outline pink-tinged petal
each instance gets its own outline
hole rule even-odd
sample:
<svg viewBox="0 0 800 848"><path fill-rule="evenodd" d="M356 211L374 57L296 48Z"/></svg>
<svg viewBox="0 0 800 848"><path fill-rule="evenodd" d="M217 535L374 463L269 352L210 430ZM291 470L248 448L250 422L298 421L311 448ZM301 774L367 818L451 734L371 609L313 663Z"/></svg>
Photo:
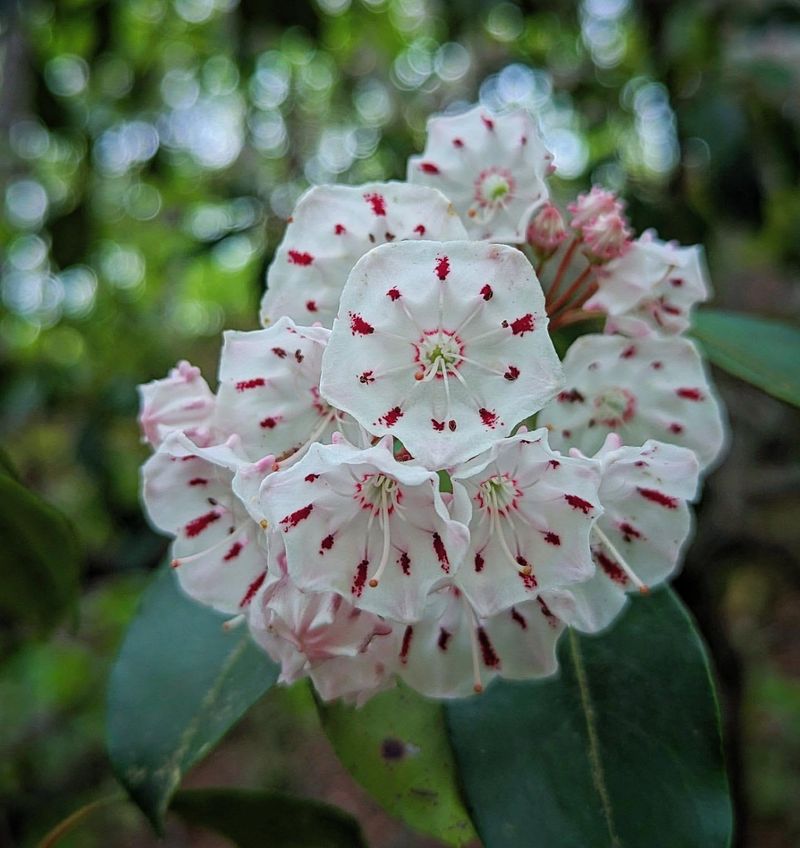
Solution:
<svg viewBox="0 0 800 848"><path fill-rule="evenodd" d="M597 272L598 290L586 303L585 310L605 312L608 316L606 331L637 338L653 335L673 335L682 333L689 328L693 306L710 298L710 287L702 247L681 247L672 242L663 242L657 239L653 231L648 231L631 243L625 255L610 262Z"/></svg>
<svg viewBox="0 0 800 848"><path fill-rule="evenodd" d="M471 504L470 547L455 581L480 616L493 616L509 608L535 599L540 592L559 589L588 579L594 571L590 550L591 529L602 511L598 493L599 465L591 460L559 456L548 447L546 429L504 439L486 453L452 470L454 492L463 489Z"/></svg>
<svg viewBox="0 0 800 848"><path fill-rule="evenodd" d="M215 399L199 370L186 361L180 361L165 379L155 380L139 386L140 402L139 420L144 439L154 448L158 447L170 433L184 431L198 444L207 445L225 438L213 429L213 419Z"/></svg>
<svg viewBox="0 0 800 848"><path fill-rule="evenodd" d="M330 328L336 314L342 288L352 267L360 257L377 245L394 240L429 238L441 239L466 238L466 231L447 198L436 189L396 182L351 186L338 185L313 187L300 199L267 275L267 289L262 302L262 320L267 325L286 315L303 325L318 322Z"/></svg>
<svg viewBox="0 0 800 848"><path fill-rule="evenodd" d="M547 176L551 170L552 156L545 148L540 131L531 115L525 109L501 115L493 115L479 106L459 115L435 116L429 119L426 148L422 156L410 157L406 176L410 183L435 187L443 191L452 202L466 224L470 237L504 242L521 243L526 240L526 229L531 216L548 198Z"/></svg>
<svg viewBox="0 0 800 848"><path fill-rule="evenodd" d="M340 312L323 359L320 391L331 404L349 413L371 434L396 436L419 462L431 469L444 468L478 454L509 433L516 424L539 409L560 388L561 368L548 334L543 295L530 263L516 248L479 242L405 242L377 247L357 263L343 291Z"/></svg>
<svg viewBox="0 0 800 848"><path fill-rule="evenodd" d="M253 597L266 568L266 552L263 542L263 532L231 488L236 469L247 462L235 437L222 444L205 448L199 447L181 433L174 433L168 437L143 467L143 499L149 518L159 530L175 537L172 548L172 565L176 569L181 587L195 600L232 615L243 612Z"/></svg>
<svg viewBox="0 0 800 848"><path fill-rule="evenodd" d="M610 432L618 433L626 444L635 445L654 439L688 448L697 454L702 469L706 469L718 459L725 442L725 426L722 409L706 374L701 357L694 343L684 337L646 337L634 341L620 336L585 335L572 344L563 362L567 387L539 413L538 423L549 428L551 444L560 449L576 447L589 456L597 452Z"/></svg>
<svg viewBox="0 0 800 848"><path fill-rule="evenodd" d="M303 591L337 593L357 608L402 622L413 622L421 616L427 595L458 569L469 539L465 525L451 519L438 489L438 476L415 464L398 462L392 455L391 439L363 451L340 439L331 446L313 445L301 461L286 469L267 476L260 491L260 505L272 526L278 529L286 549L288 573Z"/></svg>

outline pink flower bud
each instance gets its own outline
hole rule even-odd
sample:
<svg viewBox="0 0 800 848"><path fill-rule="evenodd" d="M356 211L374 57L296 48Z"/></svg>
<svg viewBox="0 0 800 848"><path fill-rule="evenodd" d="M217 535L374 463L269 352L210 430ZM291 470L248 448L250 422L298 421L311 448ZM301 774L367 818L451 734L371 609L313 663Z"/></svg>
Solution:
<svg viewBox="0 0 800 848"><path fill-rule="evenodd" d="M553 254L566 237L567 233L563 218L559 210L552 203L547 203L539 211L530 222L527 229L527 240L540 258L547 258Z"/></svg>
<svg viewBox="0 0 800 848"><path fill-rule="evenodd" d="M602 188L598 186L593 186L591 192L579 195L576 201L568 206L568 211L572 214L571 227L581 229L594 222L600 215L615 213L621 215L623 208L623 204L614 192Z"/></svg>
<svg viewBox="0 0 800 848"><path fill-rule="evenodd" d="M583 250L589 261L594 264L603 264L623 255L630 246L632 233L624 216L617 210L612 212L601 214L590 223L583 227L582 232L584 245Z"/></svg>

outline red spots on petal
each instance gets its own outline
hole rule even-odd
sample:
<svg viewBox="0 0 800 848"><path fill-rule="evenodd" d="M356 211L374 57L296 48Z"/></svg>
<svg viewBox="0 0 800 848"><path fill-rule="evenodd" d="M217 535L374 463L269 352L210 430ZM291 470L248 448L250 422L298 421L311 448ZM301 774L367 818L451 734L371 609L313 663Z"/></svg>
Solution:
<svg viewBox="0 0 800 848"><path fill-rule="evenodd" d="M550 531L544 531L543 535L546 542L554 546L560 546L561 544L560 536L554 532Z"/></svg>
<svg viewBox="0 0 800 848"><path fill-rule="evenodd" d="M387 291L386 294L392 301L397 301L401 296L401 294L397 287L393 287Z"/></svg>
<svg viewBox="0 0 800 848"><path fill-rule="evenodd" d="M349 312L351 331L352 335L371 335L374 331L374 327L362 318L363 317L357 313Z"/></svg>
<svg viewBox="0 0 800 848"><path fill-rule="evenodd" d="M369 563L367 559L363 559L358 565L351 586L351 593L357 598L361 597L367 578Z"/></svg>
<svg viewBox="0 0 800 848"><path fill-rule="evenodd" d="M264 571L249 585L239 605L241 609L248 606L256 594L266 578L266 571Z"/></svg>
<svg viewBox="0 0 800 848"><path fill-rule="evenodd" d="M372 370L362 372L358 379L360 383L367 385L374 383L375 381Z"/></svg>
<svg viewBox="0 0 800 848"><path fill-rule="evenodd" d="M452 143L454 147L459 148L459 149L464 147L464 143L462 139L457 137L452 139Z"/></svg>
<svg viewBox="0 0 800 848"><path fill-rule="evenodd" d="M294 353L294 357L297 363L300 364L302 363L304 359L304 355L300 349L296 349Z"/></svg>
<svg viewBox="0 0 800 848"><path fill-rule="evenodd" d="M661 370L663 367L663 363L660 361L654 361L651 363L651 367L655 370Z"/></svg>
<svg viewBox="0 0 800 848"><path fill-rule="evenodd" d="M180 458L180 461L184 462L193 460L198 458L197 455L188 455ZM177 458L172 458L175 459Z"/></svg>
<svg viewBox="0 0 800 848"><path fill-rule="evenodd" d="M550 625L554 627L558 625L558 619L552 612L547 604L541 597L537 597L537 602L543 615L544 615Z"/></svg>
<svg viewBox="0 0 800 848"><path fill-rule="evenodd" d="M426 232L426 228L423 224L419 224L414 228L414 232L418 233L420 236L424 236Z"/></svg>
<svg viewBox="0 0 800 848"><path fill-rule="evenodd" d="M274 429L281 420L281 416L274 417L270 416L263 419L259 422L260 427L264 429Z"/></svg>
<svg viewBox="0 0 800 848"><path fill-rule="evenodd" d="M279 358L284 359L287 355L286 350L280 347L273 347L271 350L273 354Z"/></svg>
<svg viewBox="0 0 800 848"><path fill-rule="evenodd" d="M700 389L696 388L678 388L675 393L681 398L696 402L704 400L704 396Z"/></svg>
<svg viewBox="0 0 800 848"><path fill-rule="evenodd" d="M318 308L315 300L310 300L305 303L307 311L312 312L317 312Z"/></svg>
<svg viewBox="0 0 800 848"><path fill-rule="evenodd" d="M478 640L484 665L489 668L500 668L500 660L490 640L488 635L483 627L478 627L476 630Z"/></svg>
<svg viewBox="0 0 800 848"><path fill-rule="evenodd" d="M506 380L511 381L515 381L519 377L520 373L519 368L513 365L509 365L507 369L503 375Z"/></svg>
<svg viewBox="0 0 800 848"><path fill-rule="evenodd" d="M445 427L445 421L438 421L432 418L431 417L431 422L432 426L435 431L440 432L444 431Z"/></svg>
<svg viewBox="0 0 800 848"><path fill-rule="evenodd" d="M628 522L621 522L618 526L619 531L623 536L624 540L629 543L636 539L642 539L642 533Z"/></svg>
<svg viewBox="0 0 800 848"><path fill-rule="evenodd" d="M661 306L662 310L666 313L675 316L682 315L682 310L678 307L674 305L664 302Z"/></svg>
<svg viewBox="0 0 800 848"><path fill-rule="evenodd" d="M570 390L562 390L557 396L557 401L563 403L583 403L585 399L584 395L576 389L572 389Z"/></svg>
<svg viewBox="0 0 800 848"><path fill-rule="evenodd" d="M419 170L424 173L432 175L436 175L440 174L440 170L438 166L431 162L421 162L419 165Z"/></svg>
<svg viewBox="0 0 800 848"><path fill-rule="evenodd" d="M525 618L512 606L510 611L512 619L522 630L527 630L527 622Z"/></svg>
<svg viewBox="0 0 800 848"><path fill-rule="evenodd" d="M636 353L637 349L635 345L630 345L621 352L620 357L627 359L633 357Z"/></svg>
<svg viewBox="0 0 800 848"><path fill-rule="evenodd" d="M208 479L200 477L196 477L188 481L188 486L192 487L201 486L206 486L208 483Z"/></svg>
<svg viewBox="0 0 800 848"><path fill-rule="evenodd" d="M642 460L638 460L634 462L634 466L637 467L648 467L649 464L646 461Z"/></svg>
<svg viewBox="0 0 800 848"><path fill-rule="evenodd" d="M380 193L369 193L364 195L364 198L371 207L372 211L375 216L386 216L386 204L385 199Z"/></svg>
<svg viewBox="0 0 800 848"><path fill-rule="evenodd" d="M289 262L296 265L306 267L312 264L314 258L311 253L290 249L288 252Z"/></svg>
<svg viewBox="0 0 800 848"><path fill-rule="evenodd" d="M440 650L446 651L450 639L452 635L450 631L449 631L444 628L440 628L439 636L437 641L437 645Z"/></svg>
<svg viewBox="0 0 800 848"><path fill-rule="evenodd" d="M450 573L450 565L447 552L441 537L438 532L434 532L432 538L432 544L441 568L446 573Z"/></svg>
<svg viewBox="0 0 800 848"><path fill-rule="evenodd" d="M482 407L479 410L479 415L484 426L494 429L497 425L498 421L498 417L497 413Z"/></svg>
<svg viewBox="0 0 800 848"><path fill-rule="evenodd" d="M480 553L476 553L474 560L474 567L476 573L480 573L483 569L485 565L485 561Z"/></svg>
<svg viewBox="0 0 800 848"><path fill-rule="evenodd" d="M203 515L197 517L193 519L185 525L184 530L186 537L193 538L197 536L202 532L210 525L218 520L221 516L219 512L215 511L211 511Z"/></svg>
<svg viewBox="0 0 800 848"><path fill-rule="evenodd" d="M680 287L684 284L684 280L681 278L671 278L669 282L674 287Z"/></svg>
<svg viewBox="0 0 800 848"><path fill-rule="evenodd" d="M569 494L565 494L564 497L567 502L573 509L580 510L584 515L588 515L594 509L593 504L575 495Z"/></svg>
<svg viewBox="0 0 800 848"><path fill-rule="evenodd" d="M340 223L337 223L334 228L334 235L341 235L346 233L346 229L344 225Z"/></svg>
<svg viewBox="0 0 800 848"><path fill-rule="evenodd" d="M480 293L484 300L487 301L491 300L493 296L493 290L488 283L481 288Z"/></svg>
<svg viewBox="0 0 800 848"><path fill-rule="evenodd" d="M284 517L279 523L287 530L295 527L302 521L307 519L313 510L313 504L309 503L309 504Z"/></svg>
<svg viewBox="0 0 800 848"><path fill-rule="evenodd" d="M534 317L530 312L510 322L505 320L501 323L503 327L511 329L514 335L523 335L527 332L533 332L535 328L535 324Z"/></svg>
<svg viewBox="0 0 800 848"><path fill-rule="evenodd" d="M386 241L389 242L394 241L396 237L392 232L386 231L384 236Z"/></svg>
<svg viewBox="0 0 800 848"><path fill-rule="evenodd" d="M436 275L440 281L445 281L450 272L450 264L449 257L445 256L437 257L435 268Z"/></svg>
<svg viewBox="0 0 800 848"><path fill-rule="evenodd" d="M309 483L314 482L320 477L320 475L315 473L310 473L305 476L304 480Z"/></svg>
<svg viewBox="0 0 800 848"><path fill-rule="evenodd" d="M236 392L242 392L256 388L265 386L266 382L264 378L260 377L249 379L236 382L235 386Z"/></svg>
<svg viewBox="0 0 800 848"><path fill-rule="evenodd" d="M400 418L403 417L403 412L399 406L395 406L389 410L382 416L378 420L378 422L383 424L387 427L391 427L395 425Z"/></svg>
<svg viewBox="0 0 800 848"><path fill-rule="evenodd" d="M402 664L407 664L408 656L413 636L413 625L408 625L405 630L403 635L399 659Z"/></svg>
<svg viewBox="0 0 800 848"><path fill-rule="evenodd" d="M629 583L629 578L619 564L613 559L602 551L596 550L594 553L594 558L606 575L614 582L621 586L625 586Z"/></svg>
<svg viewBox="0 0 800 848"><path fill-rule="evenodd" d="M407 552L402 552L397 562L401 569L404 575L410 575L410 568L411 564L409 556Z"/></svg>
<svg viewBox="0 0 800 848"><path fill-rule="evenodd" d="M243 543L236 541L230 548L223 557L223 562L229 562L237 558L243 549L244 546Z"/></svg>
<svg viewBox="0 0 800 848"><path fill-rule="evenodd" d="M450 419L448 423L448 428L449 426L450 431L455 431L457 428L457 423L454 419Z"/></svg>
<svg viewBox="0 0 800 848"><path fill-rule="evenodd" d="M548 467L554 470L559 468L561 464L558 460L552 459L548 461Z"/></svg>
<svg viewBox="0 0 800 848"><path fill-rule="evenodd" d="M320 555L327 551L331 550L334 544L334 537L331 533L321 540L320 547Z"/></svg>
<svg viewBox="0 0 800 848"><path fill-rule="evenodd" d="M490 131L494 130L495 125L493 120L489 117L485 115L481 115L481 119L485 127Z"/></svg>
<svg viewBox="0 0 800 848"><path fill-rule="evenodd" d="M668 428L669 432L676 435L681 435L684 431L683 425L677 422L674 422L669 424Z"/></svg>
<svg viewBox="0 0 800 848"><path fill-rule="evenodd" d="M676 509L679 503L678 499L657 490L637 486L637 490L641 496L650 501L669 509Z"/></svg>

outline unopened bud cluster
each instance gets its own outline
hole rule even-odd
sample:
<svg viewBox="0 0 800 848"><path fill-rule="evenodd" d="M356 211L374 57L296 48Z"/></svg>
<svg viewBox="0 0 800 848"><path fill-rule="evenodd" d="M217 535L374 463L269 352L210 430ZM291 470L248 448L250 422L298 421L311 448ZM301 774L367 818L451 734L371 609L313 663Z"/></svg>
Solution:
<svg viewBox="0 0 800 848"><path fill-rule="evenodd" d="M141 386L143 434L155 451L144 467L144 502L154 526L174 537L172 564L186 593L248 625L254 638L278 664L285 683L309 676L323 699L343 698L360 703L399 680L431 697L459 697L480 691L494 678L529 679L556 671L556 643L566 626L593 633L611 624L632 592L645 593L674 574L691 527L690 507L701 471L715 461L723 445L723 419L696 347L684 335L692 305L708 296L699 250L660 242L650 233L634 239L617 195L596 187L568 207L569 223L547 198L552 159L532 118L525 110L497 116L478 106L464 114L430 119L426 151L408 162L408 181L313 188L300 199L268 271L260 331L226 332L215 393L192 365L182 361L166 378ZM582 335L559 362L549 331L592 318L597 311L606 314L606 333Z"/></svg>

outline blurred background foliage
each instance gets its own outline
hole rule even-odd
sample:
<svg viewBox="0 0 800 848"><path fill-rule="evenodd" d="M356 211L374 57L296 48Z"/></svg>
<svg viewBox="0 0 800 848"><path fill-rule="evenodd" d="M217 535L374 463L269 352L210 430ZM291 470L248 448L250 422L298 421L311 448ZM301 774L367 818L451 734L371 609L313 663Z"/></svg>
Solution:
<svg viewBox="0 0 800 848"><path fill-rule="evenodd" d="M190 358L213 382L222 328L255 329L264 271L297 197L311 183L403 178L406 157L421 149L428 114L478 98L490 107L525 104L538 113L558 168L553 191L562 202L595 181L621 191L637 230L654 225L662 237L705 243L719 306L797 320L800 304L800 6L791 0L596 0L513 3L493 0L323 0L289 3L228 0L0 0L0 398L0 435L22 481L73 520L85 549L80 624L61 628L47 644L29 640L21 649L0 626L0 844L28 844L77 806L114 790L101 742L107 669L149 571L162 559L167 545L144 522L138 500L137 384L163 375L180 358ZM709 480L694 545L678 587L698 618L715 655L739 817L739 846L786 848L800 843L800 486L800 430L797 411L718 374L732 421L731 456ZM272 694L195 775L194 782L266 785L315 795L357 811L374 846L431 845L385 819L335 764L303 692ZM152 845L138 815L123 808L101 816L64 845ZM219 845L173 825L169 845Z"/></svg>

